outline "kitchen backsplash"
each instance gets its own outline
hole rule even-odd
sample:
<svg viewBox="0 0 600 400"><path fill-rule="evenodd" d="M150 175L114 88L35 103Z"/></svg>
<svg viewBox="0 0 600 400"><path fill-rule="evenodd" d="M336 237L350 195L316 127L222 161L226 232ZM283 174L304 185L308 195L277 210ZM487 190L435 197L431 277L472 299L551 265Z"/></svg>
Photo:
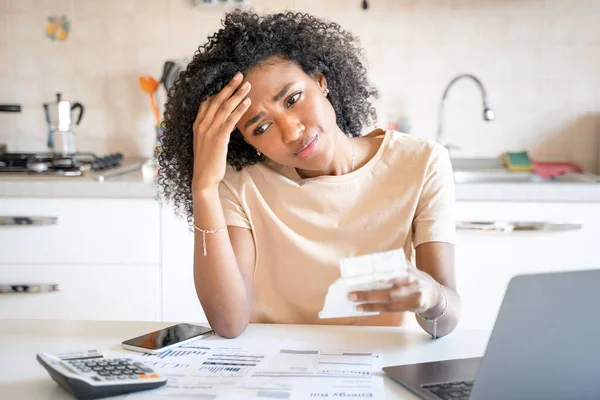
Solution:
<svg viewBox="0 0 600 400"><path fill-rule="evenodd" d="M472 81L462 80L451 89L445 108L445 138L461 148L457 156L491 156L509 150L529 149L534 158L574 161L589 171L597 172L600 137L600 0L370 0L367 12L361 9L362 0L251 0L254 9L274 11L296 9L332 19L359 36L365 49L373 81L381 92L376 105L382 124L392 115L409 123L413 135L431 138L436 136L439 102L444 88L451 79L461 73L472 73L481 79L497 117L495 122L483 122L480 91ZM62 92L65 99L85 104L85 116L76 131L79 149L104 153L119 151L127 155L151 156L154 141L153 118L147 95L138 86L137 76L148 73L160 78L164 60L189 58L206 37L219 28L223 10L219 8L195 8L191 0L0 0L0 103L15 102L24 105L21 114L0 114L0 143L8 143L9 150L22 151L45 150L46 130L42 103L55 100L55 92ZM66 41L50 40L45 34L48 17L67 15L71 28ZM160 101L165 101L165 92L160 91Z"/></svg>

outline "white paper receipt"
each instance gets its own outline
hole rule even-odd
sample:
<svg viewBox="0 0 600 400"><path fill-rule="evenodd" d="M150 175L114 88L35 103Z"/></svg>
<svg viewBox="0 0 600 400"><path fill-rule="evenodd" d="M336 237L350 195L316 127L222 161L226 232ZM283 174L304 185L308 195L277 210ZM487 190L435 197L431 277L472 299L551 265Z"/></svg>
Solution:
<svg viewBox="0 0 600 400"><path fill-rule="evenodd" d="M371 312L357 311L356 307L359 303L348 300L348 293L355 291L365 291L378 290L390 288L392 284L379 282L406 275L409 263L402 248L394 250L341 259L340 264L341 277L329 287L322 310L318 313L321 319L376 315L380 312Z"/></svg>

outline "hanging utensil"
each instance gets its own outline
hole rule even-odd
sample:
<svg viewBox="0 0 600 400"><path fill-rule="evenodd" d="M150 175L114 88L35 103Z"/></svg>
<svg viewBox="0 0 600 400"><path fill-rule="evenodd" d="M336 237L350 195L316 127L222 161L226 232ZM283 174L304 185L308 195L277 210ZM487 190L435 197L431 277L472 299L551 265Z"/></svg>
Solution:
<svg viewBox="0 0 600 400"><path fill-rule="evenodd" d="M160 117L156 100L155 93L159 86L159 82L156 79L149 75L143 75L145 76L140 76L138 80L139 84L143 91L149 94L151 105L154 115L156 123L156 127L160 125Z"/></svg>

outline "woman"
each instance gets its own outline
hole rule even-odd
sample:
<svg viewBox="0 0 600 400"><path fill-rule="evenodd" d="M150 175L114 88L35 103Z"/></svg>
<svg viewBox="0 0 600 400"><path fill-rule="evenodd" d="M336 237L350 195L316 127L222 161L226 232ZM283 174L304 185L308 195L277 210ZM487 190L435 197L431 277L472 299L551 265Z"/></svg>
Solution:
<svg viewBox="0 0 600 400"><path fill-rule="evenodd" d="M455 289L454 266L454 191L451 167L446 150L437 144L394 132L377 130L361 137L361 129L376 119L369 99L377 94L367 80L356 39L334 23L324 22L306 14L292 13L261 16L237 10L225 16L224 26L200 48L170 93L165 112L165 134L158 178L165 197L185 212L195 232L194 278L197 294L212 328L223 337L237 337L250 322L265 323L401 325L406 312L415 313L418 323L435 338L453 331L460 316L460 301ZM318 316L329 285L339 277L339 262L342 258L394 249L404 249L407 258L417 260L405 278L394 279L392 289L349 294L360 310L381 312L375 316L321 320Z"/></svg>

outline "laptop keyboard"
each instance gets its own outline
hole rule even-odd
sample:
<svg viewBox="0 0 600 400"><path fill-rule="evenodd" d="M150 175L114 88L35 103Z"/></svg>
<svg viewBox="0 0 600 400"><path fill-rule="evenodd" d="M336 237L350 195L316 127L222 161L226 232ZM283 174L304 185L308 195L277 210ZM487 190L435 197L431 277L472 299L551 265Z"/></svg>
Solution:
<svg viewBox="0 0 600 400"><path fill-rule="evenodd" d="M441 399L446 400L468 400L474 381L462 381L458 382L442 383L422 385L423 388L430 391Z"/></svg>

